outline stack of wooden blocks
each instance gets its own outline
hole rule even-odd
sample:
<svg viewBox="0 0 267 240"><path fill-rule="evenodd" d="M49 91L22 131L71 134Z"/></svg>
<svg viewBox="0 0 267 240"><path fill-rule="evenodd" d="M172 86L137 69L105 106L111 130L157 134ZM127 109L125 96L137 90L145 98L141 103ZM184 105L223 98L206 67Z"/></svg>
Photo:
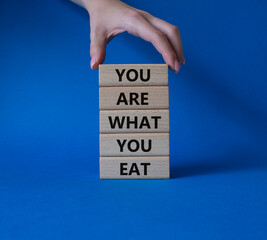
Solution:
<svg viewBox="0 0 267 240"><path fill-rule="evenodd" d="M99 76L100 136L100 178L105 179L135 179L158 178L169 178L169 111L168 76L168 67L164 64L139 64L137 65L100 65Z"/></svg>

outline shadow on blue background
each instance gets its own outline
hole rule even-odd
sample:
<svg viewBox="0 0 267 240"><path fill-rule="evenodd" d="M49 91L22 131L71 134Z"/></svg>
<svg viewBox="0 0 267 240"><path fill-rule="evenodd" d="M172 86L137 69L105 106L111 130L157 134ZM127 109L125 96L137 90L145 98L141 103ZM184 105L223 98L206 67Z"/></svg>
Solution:
<svg viewBox="0 0 267 240"><path fill-rule="evenodd" d="M186 60L186 64L178 75L169 71L170 103L171 180L151 180L99 181L99 145L98 72L89 69L89 24L86 12L68 1L61 0L55 1L14 1L2 0L0 10L0 208L0 239L204 239L267 239L266 223L266 179L267 140L266 57L266 15L267 5L265 1L173 1L140 1L128 2L176 25L180 28ZM150 44L125 33L117 37L108 45L106 63L163 63L162 58Z"/></svg>

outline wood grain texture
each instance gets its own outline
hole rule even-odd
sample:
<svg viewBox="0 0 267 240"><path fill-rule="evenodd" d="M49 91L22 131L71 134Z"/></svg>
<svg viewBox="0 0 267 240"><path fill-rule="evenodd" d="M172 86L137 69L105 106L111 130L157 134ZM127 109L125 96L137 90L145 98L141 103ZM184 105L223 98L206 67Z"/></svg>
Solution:
<svg viewBox="0 0 267 240"><path fill-rule="evenodd" d="M124 64L120 65L99 65L99 86L124 86L151 85L155 86L160 85L168 85L168 66L165 64ZM142 81L142 79L147 79L147 81ZM130 78L130 81L127 79ZM138 75L135 74L138 73Z"/></svg>
<svg viewBox="0 0 267 240"><path fill-rule="evenodd" d="M169 101L168 86L152 86L150 87L100 87L99 92L99 104L100 110L125 109L169 109ZM136 102L134 99L130 100L133 95L137 96Z"/></svg>
<svg viewBox="0 0 267 240"><path fill-rule="evenodd" d="M169 156L156 156L154 157L100 157L100 178L103 179L147 179L168 178L170 177L169 164Z"/></svg>
<svg viewBox="0 0 267 240"><path fill-rule="evenodd" d="M169 133L130 133L128 134L100 134L100 156L169 156Z"/></svg>
<svg viewBox="0 0 267 240"><path fill-rule="evenodd" d="M100 113L100 133L133 133L144 132L142 133L151 132L169 132L169 110L110 110L101 110Z"/></svg>

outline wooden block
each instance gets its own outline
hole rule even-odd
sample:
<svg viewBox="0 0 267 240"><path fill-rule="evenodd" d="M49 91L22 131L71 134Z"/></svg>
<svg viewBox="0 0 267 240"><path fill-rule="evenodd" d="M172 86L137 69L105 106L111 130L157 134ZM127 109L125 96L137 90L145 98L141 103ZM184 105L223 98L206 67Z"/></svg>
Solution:
<svg viewBox="0 0 267 240"><path fill-rule="evenodd" d="M100 134L100 156L169 156L169 133L132 133L130 134Z"/></svg>
<svg viewBox="0 0 267 240"><path fill-rule="evenodd" d="M100 133L123 133L127 132L131 133L144 132L142 133L149 132L169 132L169 110L110 110L101 110L100 113Z"/></svg>
<svg viewBox="0 0 267 240"><path fill-rule="evenodd" d="M127 64L123 65L99 65L99 87L106 86L126 86L149 85L168 85L168 66L165 64Z"/></svg>
<svg viewBox="0 0 267 240"><path fill-rule="evenodd" d="M100 87L99 92L99 104L100 110L123 109L169 109L169 105L168 86L152 86L150 87Z"/></svg>
<svg viewBox="0 0 267 240"><path fill-rule="evenodd" d="M156 156L154 157L100 157L100 178L103 179L143 179L168 178L170 177L169 168L169 156Z"/></svg>

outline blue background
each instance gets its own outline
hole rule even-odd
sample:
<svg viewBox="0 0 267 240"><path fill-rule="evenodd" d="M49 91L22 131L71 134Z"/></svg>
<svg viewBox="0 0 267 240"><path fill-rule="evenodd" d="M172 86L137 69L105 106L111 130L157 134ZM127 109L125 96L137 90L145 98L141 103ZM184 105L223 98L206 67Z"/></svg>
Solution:
<svg viewBox="0 0 267 240"><path fill-rule="evenodd" d="M1 0L0 7L0 227L0 239L205 239L267 239L267 177L266 173L267 161L267 113L266 82L267 2L263 0L208 1L190 0L183 1L167 0L143 0L127 1L134 6L147 11L178 26L181 32L186 62L178 76L171 71L169 76L170 98L171 180L99 180L99 145L98 72L89 69L89 25L87 12L66 0L29 0L19 1ZM115 38L108 46L106 63L163 63L162 58L150 44L125 33Z"/></svg>

